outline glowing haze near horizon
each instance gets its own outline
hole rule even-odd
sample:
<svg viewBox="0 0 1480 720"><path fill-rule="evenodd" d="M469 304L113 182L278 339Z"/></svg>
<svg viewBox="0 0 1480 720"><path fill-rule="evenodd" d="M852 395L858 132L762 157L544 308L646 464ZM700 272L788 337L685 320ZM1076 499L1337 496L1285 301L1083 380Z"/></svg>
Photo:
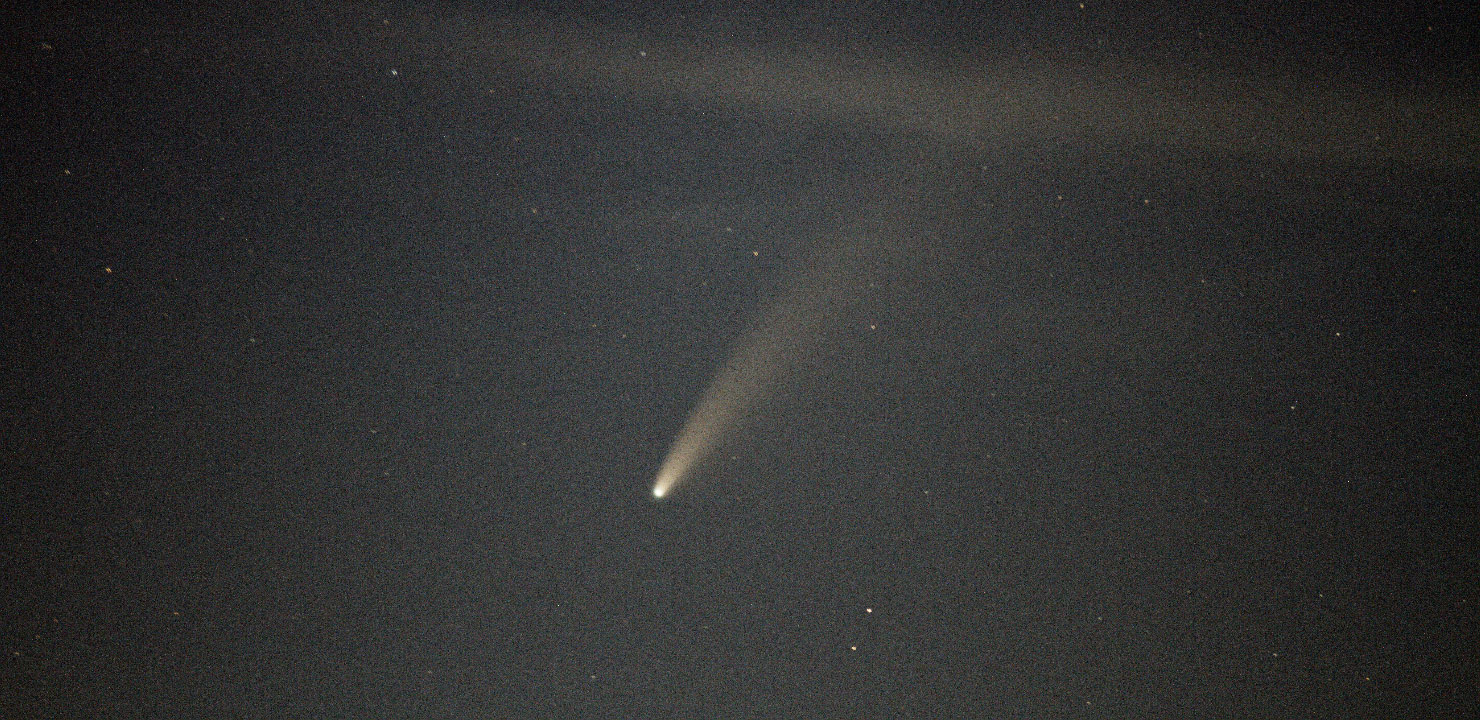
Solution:
<svg viewBox="0 0 1480 720"><path fill-rule="evenodd" d="M483 36L471 41L502 71L611 94L683 98L697 107L770 111L831 123L852 123L926 139L961 152L990 153L1009 148L1085 142L1107 146L1150 144L1281 160L1294 159L1426 167L1474 167L1480 164L1480 98L1464 88L1395 88L1367 78L1334 75L1329 70L1272 64L1257 56L1225 59L1215 66L1150 61L1097 64L1052 58L981 57L963 61L897 51L852 52L820 45L735 42L689 32L626 34L599 28L560 29L531 16L515 14L505 20L516 41L487 45Z"/></svg>

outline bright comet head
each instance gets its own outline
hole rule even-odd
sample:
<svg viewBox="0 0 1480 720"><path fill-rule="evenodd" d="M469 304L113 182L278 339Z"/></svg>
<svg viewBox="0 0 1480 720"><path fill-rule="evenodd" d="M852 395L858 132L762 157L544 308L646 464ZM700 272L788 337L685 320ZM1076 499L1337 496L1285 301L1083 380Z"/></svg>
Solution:
<svg viewBox="0 0 1480 720"><path fill-rule="evenodd" d="M654 498L660 499L666 496L675 485L677 483L681 470L673 466L673 461L670 453L670 459L659 472L652 491Z"/></svg>

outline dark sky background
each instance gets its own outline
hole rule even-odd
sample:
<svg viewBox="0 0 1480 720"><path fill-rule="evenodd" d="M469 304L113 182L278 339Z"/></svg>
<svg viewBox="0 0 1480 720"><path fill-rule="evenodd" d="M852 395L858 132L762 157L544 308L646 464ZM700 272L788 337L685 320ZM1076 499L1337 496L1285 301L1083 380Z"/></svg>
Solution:
<svg viewBox="0 0 1480 720"><path fill-rule="evenodd" d="M0 14L0 538L0 714L8 717L479 718L655 718L1464 717L1480 705L1480 495L1477 491L1477 293L1480 289L1480 88L1473 17L1458 4L1192 3L1033 2L971 10L825 3L765 10L712 5L507 7L470 3L9 5ZM858 255L809 337L785 337L768 387L671 497L653 500L653 474L717 370L832 242Z"/></svg>

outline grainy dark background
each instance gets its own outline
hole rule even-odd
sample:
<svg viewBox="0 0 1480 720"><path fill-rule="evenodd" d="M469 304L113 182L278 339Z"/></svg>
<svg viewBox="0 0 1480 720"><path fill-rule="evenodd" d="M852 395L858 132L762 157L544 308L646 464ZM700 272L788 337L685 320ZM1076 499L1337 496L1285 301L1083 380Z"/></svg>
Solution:
<svg viewBox="0 0 1480 720"><path fill-rule="evenodd" d="M0 714L16 717L1033 717L1461 717L1477 708L1477 278L1480 274L1473 17L1454 5L1026 3L971 10L821 3L763 10L698 3L630 7L390 3L56 4L0 10L0 482L3 489ZM712 374L819 241L853 234L878 254L825 336L673 498L651 500L652 473ZM1043 116L977 133L944 103L972 64L1003 58L1036 69L1001 102L1042 102ZM903 62L937 87L902 105L861 101L838 77L888 78ZM737 93L716 68L771 67L786 82ZM1185 102L1230 110L1195 121L1154 122ZM1347 99L1330 116L1293 82ZM1063 112L1083 123L1061 133L1041 124ZM1281 142L1250 141L1263 115Z"/></svg>

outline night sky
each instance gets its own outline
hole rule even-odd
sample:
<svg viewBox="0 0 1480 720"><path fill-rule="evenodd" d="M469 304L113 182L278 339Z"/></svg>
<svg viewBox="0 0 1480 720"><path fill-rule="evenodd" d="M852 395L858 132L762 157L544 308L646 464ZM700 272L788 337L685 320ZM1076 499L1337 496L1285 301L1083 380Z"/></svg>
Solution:
<svg viewBox="0 0 1480 720"><path fill-rule="evenodd" d="M888 4L494 5L428 2L7 4L0 17L0 716L20 718L1460 718L1480 706L1480 76L1474 13L1452 3L1014 3L973 11ZM658 470L684 435L703 437L677 484L655 499Z"/></svg>

